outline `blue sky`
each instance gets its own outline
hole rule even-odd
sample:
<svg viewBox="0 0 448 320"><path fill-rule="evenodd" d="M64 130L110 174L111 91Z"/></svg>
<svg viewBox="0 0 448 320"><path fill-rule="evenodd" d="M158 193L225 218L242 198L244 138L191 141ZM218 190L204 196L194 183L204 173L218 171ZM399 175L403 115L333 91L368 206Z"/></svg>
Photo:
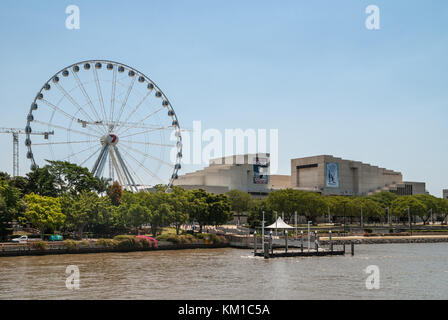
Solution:
<svg viewBox="0 0 448 320"><path fill-rule="evenodd" d="M183 126L191 128L193 120L202 120L203 129L248 128L279 128L279 147L280 173L290 174L290 158L323 154L330 154L344 158L362 161L402 172L405 180L426 182L430 193L440 196L442 188L448 188L446 123L448 114L448 2L443 0L409 1L316 0L268 1L259 0L195 1L17 1L3 0L0 4L0 31L2 46L0 51L2 111L1 127L23 127L30 103L38 90L51 75L65 66L86 59L108 59L122 62L141 70L156 82L169 97ZM0 146L4 151L0 161L0 170L12 172L12 137L1 135ZM381 29L373 31L365 29L365 9L370 3L380 7ZM81 11L80 30L65 29L65 8L71 4L78 5ZM20 149L22 175L28 168L22 137Z"/></svg>

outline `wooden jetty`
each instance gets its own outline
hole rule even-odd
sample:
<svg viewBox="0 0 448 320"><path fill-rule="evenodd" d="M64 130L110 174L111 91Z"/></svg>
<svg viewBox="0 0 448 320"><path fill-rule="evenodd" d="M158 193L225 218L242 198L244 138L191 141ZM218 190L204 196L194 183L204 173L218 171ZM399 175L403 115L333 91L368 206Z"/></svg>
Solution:
<svg viewBox="0 0 448 320"><path fill-rule="evenodd" d="M268 241L263 242L261 252L257 252L258 247L256 231L254 234L254 256L263 256L265 259L281 257L299 257L320 256L324 256L345 255L345 251L346 247L344 242L342 250L334 250L333 243L330 230L330 244L329 248L322 248L319 243L317 232L315 234L314 249L311 248L310 238L309 237L308 248L304 249L303 232L300 238L300 243L297 241L292 241L288 247L288 238L287 233L285 233L284 246L278 242L274 243L271 231ZM351 253L352 257L354 254L354 242L350 241Z"/></svg>
<svg viewBox="0 0 448 320"><path fill-rule="evenodd" d="M302 251L300 250L287 250L289 251L281 250L274 250L270 252L268 252L266 257L264 252L254 252L254 256L261 256L267 258L290 257L298 257L321 256L345 255L345 250L335 250L331 251L326 249L320 249L317 251L313 249L309 251L307 250Z"/></svg>

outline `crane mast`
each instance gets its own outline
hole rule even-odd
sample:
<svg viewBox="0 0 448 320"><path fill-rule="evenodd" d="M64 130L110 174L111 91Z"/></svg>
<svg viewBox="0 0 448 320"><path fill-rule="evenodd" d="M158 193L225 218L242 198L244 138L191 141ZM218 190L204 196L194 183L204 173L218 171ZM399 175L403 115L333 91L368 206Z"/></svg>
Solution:
<svg viewBox="0 0 448 320"><path fill-rule="evenodd" d="M27 134L24 129L18 128L8 128L0 127L0 133L8 133L12 134L13 140L13 175L14 177L19 175L19 144L18 146L19 140L19 134ZM40 132L42 131L38 131L34 132L30 132L29 134L34 135L43 135L44 139L48 139L49 135L53 135L55 131Z"/></svg>

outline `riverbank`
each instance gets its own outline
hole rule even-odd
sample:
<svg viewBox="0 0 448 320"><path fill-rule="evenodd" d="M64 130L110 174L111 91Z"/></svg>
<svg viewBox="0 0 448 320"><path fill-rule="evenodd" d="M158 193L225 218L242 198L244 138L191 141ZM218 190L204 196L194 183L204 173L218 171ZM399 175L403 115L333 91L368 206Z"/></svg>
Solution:
<svg viewBox="0 0 448 320"><path fill-rule="evenodd" d="M167 241L159 241L157 247L132 247L128 248L112 247L99 244L94 240L84 241L76 246L69 247L62 242L46 242L44 247L35 245L31 243L21 244L0 244L0 257L49 255L98 253L123 252L153 251L172 250L205 249L227 248L248 249L253 249L254 245L253 240L253 236L249 237L228 235L225 243L209 243L205 241L194 243L174 243ZM352 242L356 244L389 244L412 243L437 243L448 242L448 235L418 235L414 236L374 236L368 237L360 236L332 237L333 245L339 245L348 244ZM329 237L321 237L318 242L322 246L329 246ZM293 247L298 245L293 239L289 239L289 246ZM257 244L260 248L261 243Z"/></svg>
<svg viewBox="0 0 448 320"><path fill-rule="evenodd" d="M368 237L360 236L334 237L332 239L335 244L340 244L352 242L356 244L376 244L409 243L431 243L448 242L448 235L416 235L414 236L372 236ZM322 237L319 242L322 244L329 244L329 237Z"/></svg>
<svg viewBox="0 0 448 320"><path fill-rule="evenodd" d="M200 249L209 249L230 247L227 243L206 243L205 241L197 243L181 243L177 244L166 241L159 241L157 247L131 247L127 248L119 247L112 247L99 244L94 239L89 241L84 241L74 247L72 246L68 246L62 242L52 242L54 243L45 242L45 246L37 246L31 243L19 244L0 244L0 257L23 256L53 255L68 254L108 253L115 252L127 252L150 251L173 250Z"/></svg>

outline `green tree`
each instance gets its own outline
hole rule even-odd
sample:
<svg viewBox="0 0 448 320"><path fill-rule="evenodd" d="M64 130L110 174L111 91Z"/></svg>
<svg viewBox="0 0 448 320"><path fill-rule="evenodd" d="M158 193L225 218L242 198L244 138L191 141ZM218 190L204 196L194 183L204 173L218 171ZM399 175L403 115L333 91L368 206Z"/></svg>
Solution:
<svg viewBox="0 0 448 320"><path fill-rule="evenodd" d="M207 194L204 190L201 189L197 190L192 190L192 191L188 200L188 209L190 213L190 220L198 223L200 228L199 232L203 232L202 231L203 226L208 224L210 220L209 217Z"/></svg>
<svg viewBox="0 0 448 320"><path fill-rule="evenodd" d="M230 204L229 199L226 195L222 194L208 194L207 200L208 204L209 224L217 226L227 223L232 217Z"/></svg>
<svg viewBox="0 0 448 320"><path fill-rule="evenodd" d="M405 221L408 216L408 207L410 212L411 217L416 216L422 216L427 214L427 208L425 204L414 196L400 196L395 199L391 204L391 214L395 216L400 218L401 220Z"/></svg>
<svg viewBox="0 0 448 320"><path fill-rule="evenodd" d="M351 206L352 210L355 212L355 216L360 217L361 215L361 209L364 221L373 220L377 220L383 216L384 216L385 212L379 203L367 197L356 197L352 199Z"/></svg>
<svg viewBox="0 0 448 320"><path fill-rule="evenodd" d="M21 220L25 222L29 222L35 227L40 230L42 235L47 228L54 230L61 226L65 221L65 216L62 212L60 199L52 197L42 196L33 193L25 195L24 199L27 205L27 209L24 214L24 216Z"/></svg>
<svg viewBox="0 0 448 320"><path fill-rule="evenodd" d="M368 197L370 199L380 204L383 209L387 208L387 207L391 208L392 202L399 197L395 194L388 191L381 191L383 192L376 193Z"/></svg>
<svg viewBox="0 0 448 320"><path fill-rule="evenodd" d="M436 203L437 201L437 213L442 216L442 220L441 223L444 224L447 216L448 214L448 200L446 199L441 198L437 198Z"/></svg>
<svg viewBox="0 0 448 320"><path fill-rule="evenodd" d="M173 186L171 193L168 194L168 201L172 208L171 215L167 218L169 223L174 224L176 230L176 234L179 234L180 228L181 226L189 221L190 217L188 210L189 210L189 205L188 203L190 195L189 191L177 186Z"/></svg>
<svg viewBox="0 0 448 320"><path fill-rule="evenodd" d="M108 193L109 198L110 198L113 205L118 206L122 203L122 199L123 191L121 186L116 180L110 187Z"/></svg>
<svg viewBox="0 0 448 320"><path fill-rule="evenodd" d="M240 222L240 215L244 213L247 213L251 200L251 196L246 192L234 189L227 192L226 195L229 197L231 209L232 212L237 214L238 218L238 225Z"/></svg>
<svg viewBox="0 0 448 320"><path fill-rule="evenodd" d="M50 173L48 165L41 168L37 167L33 169L27 174L27 178L28 182L25 189L25 193L28 194L32 193L43 196L55 197L59 195L58 191L55 186L56 182L56 178Z"/></svg>
<svg viewBox="0 0 448 320"><path fill-rule="evenodd" d="M92 225L96 223L98 218L101 201L100 197L94 192L83 191L75 195L64 195L60 197L61 201L61 208L66 217L65 224L68 228L75 231L80 238L82 238L85 229L88 225Z"/></svg>
<svg viewBox="0 0 448 320"><path fill-rule="evenodd" d="M425 226L431 216L431 211L434 215L438 210L438 206L439 202L437 200L438 198L428 194L420 194L418 195L414 195L414 197L422 202L426 207L426 212L421 212L418 215L422 220L424 224Z"/></svg>
<svg viewBox="0 0 448 320"><path fill-rule="evenodd" d="M23 213L25 208L22 200L21 199L21 194L20 190L12 186L6 181L0 177L0 240L6 240L8 236L12 233L11 225L13 221L18 219Z"/></svg>
<svg viewBox="0 0 448 320"><path fill-rule="evenodd" d="M296 206L295 208L298 213L304 215L308 221L312 221L315 222L316 217L322 216L328 212L328 205L324 197L318 193L301 191L296 191Z"/></svg>
<svg viewBox="0 0 448 320"><path fill-rule="evenodd" d="M262 227L263 211L264 211L265 220L266 226L274 222L274 218L272 210L268 207L266 199L254 199L249 203L248 219L248 223L251 228L258 228Z"/></svg>
<svg viewBox="0 0 448 320"><path fill-rule="evenodd" d="M267 204L270 209L275 212L279 214L284 213L285 217L285 220L289 221L292 214L296 211L304 208L299 208L299 201L300 196L305 192L287 188L289 189L284 189L272 192L268 194L267 200Z"/></svg>

